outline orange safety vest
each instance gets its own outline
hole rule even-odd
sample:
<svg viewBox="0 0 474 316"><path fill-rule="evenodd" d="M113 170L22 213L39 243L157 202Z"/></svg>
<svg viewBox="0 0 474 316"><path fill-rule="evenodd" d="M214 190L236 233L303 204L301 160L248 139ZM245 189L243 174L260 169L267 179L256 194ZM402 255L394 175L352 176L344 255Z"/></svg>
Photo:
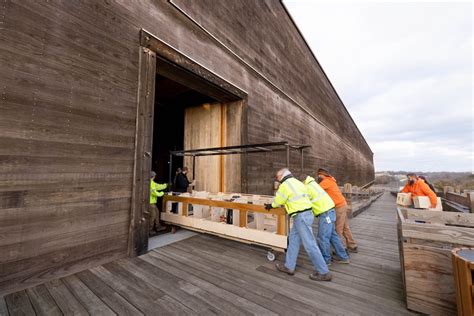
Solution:
<svg viewBox="0 0 474 316"><path fill-rule="evenodd" d="M344 206L348 204L347 203L339 188L335 179L335 178L328 176L324 176L324 178L319 184L328 194L334 202L336 208L339 208Z"/></svg>

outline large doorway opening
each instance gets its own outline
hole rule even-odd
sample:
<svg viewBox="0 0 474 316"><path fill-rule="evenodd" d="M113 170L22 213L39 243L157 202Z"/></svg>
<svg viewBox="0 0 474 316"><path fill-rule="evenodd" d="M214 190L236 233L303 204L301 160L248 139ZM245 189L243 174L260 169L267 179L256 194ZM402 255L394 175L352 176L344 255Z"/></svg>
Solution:
<svg viewBox="0 0 474 316"><path fill-rule="evenodd" d="M246 101L247 93L235 85L190 58L146 31L140 30L140 48L138 82L136 139L129 240L129 255L133 257L147 252L149 224L153 222L149 219L150 209L150 171L156 172L156 182L167 183L169 178L173 179L177 167L189 166L189 175L195 174L196 190L235 192L246 192L246 155L233 155L223 158L216 156L196 159L195 170L191 170L192 162L187 158L174 162L175 168L169 170L170 150L187 149L239 145L247 143L246 134Z"/></svg>
<svg viewBox="0 0 474 316"><path fill-rule="evenodd" d="M154 117L153 124L152 163L152 170L157 172L156 181L162 183L168 183L170 178L169 157L169 152L175 150L183 150L185 145L185 139L186 113L192 108L198 108L205 104L208 105L216 103L216 100L168 78L158 74L156 76L155 101ZM184 162L182 157L176 157L175 166L171 172L171 180L173 178L176 167L184 167ZM188 126L187 130L191 130Z"/></svg>
<svg viewBox="0 0 474 316"><path fill-rule="evenodd" d="M178 169L188 168L188 179L195 182L194 190L213 192L242 192L242 163L240 155L195 157L193 162L193 157L174 157L170 166L170 151L242 145L243 100L199 76L163 58L156 57L156 68L152 134L151 169L156 173L155 182L160 183L168 183L169 187L174 190L174 179ZM150 235L155 235L152 223L150 229ZM161 198L156 205L161 211ZM156 222L160 221L158 212Z"/></svg>
<svg viewBox="0 0 474 316"><path fill-rule="evenodd" d="M188 167L190 180L196 180L195 189L200 191L219 192L242 192L241 169L241 159L238 155L230 157L213 156L196 158L194 171L191 157L175 158L170 171L170 151L242 145L243 123L243 100L201 77L182 68L165 59L157 57L156 66L154 115L153 122L152 155L152 170L158 174L156 180L162 183L168 183L169 179L173 179L177 168Z"/></svg>

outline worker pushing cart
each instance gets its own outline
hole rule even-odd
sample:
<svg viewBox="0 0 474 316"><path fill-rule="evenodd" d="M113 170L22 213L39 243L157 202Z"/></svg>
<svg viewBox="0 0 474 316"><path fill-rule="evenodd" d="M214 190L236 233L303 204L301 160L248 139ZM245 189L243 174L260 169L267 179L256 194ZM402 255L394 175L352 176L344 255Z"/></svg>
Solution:
<svg viewBox="0 0 474 316"><path fill-rule="evenodd" d="M277 263L276 268L280 271L294 276L297 258L302 243L316 271L309 276L310 279L318 281L331 281L332 276L317 244L313 233L312 226L314 219L311 202L305 185L294 177L288 169L284 168L279 170L276 174L276 180L280 183L272 204L266 204L264 208L269 209L284 206L287 213L293 220L293 225L289 234L288 247L284 264Z"/></svg>

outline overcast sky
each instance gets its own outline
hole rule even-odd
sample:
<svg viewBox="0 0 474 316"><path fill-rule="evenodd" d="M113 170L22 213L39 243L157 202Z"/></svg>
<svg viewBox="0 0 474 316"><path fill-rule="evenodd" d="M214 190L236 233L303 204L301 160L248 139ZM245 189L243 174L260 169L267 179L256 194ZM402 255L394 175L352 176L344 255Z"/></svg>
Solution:
<svg viewBox="0 0 474 316"><path fill-rule="evenodd" d="M473 141L474 137L474 112L472 95L473 81L473 4L469 2L383 2L379 1L350 3L295 0L284 0L285 4L373 151L376 170L451 171L474 171Z"/></svg>

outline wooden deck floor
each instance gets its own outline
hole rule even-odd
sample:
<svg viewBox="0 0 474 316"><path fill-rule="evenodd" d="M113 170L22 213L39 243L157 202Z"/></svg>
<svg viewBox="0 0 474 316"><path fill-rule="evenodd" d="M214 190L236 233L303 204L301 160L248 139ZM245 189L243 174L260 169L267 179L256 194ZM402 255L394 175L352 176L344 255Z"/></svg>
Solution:
<svg viewBox="0 0 474 316"><path fill-rule="evenodd" d="M289 276L276 271L273 263L268 262L265 257L266 251L236 242L206 235L200 235L158 249L138 258L124 259L0 298L0 315L7 315L57 315L74 313L78 315L149 314L153 315L172 314L220 314L243 315L251 314L266 315L342 314L347 315L396 315L409 314L404 305L397 244L394 198L386 193L369 208L351 222L354 234L359 243L360 252L352 255L352 263L348 265L331 265L334 276L333 282L316 282L307 278L312 269L307 257L302 249L295 276Z"/></svg>

